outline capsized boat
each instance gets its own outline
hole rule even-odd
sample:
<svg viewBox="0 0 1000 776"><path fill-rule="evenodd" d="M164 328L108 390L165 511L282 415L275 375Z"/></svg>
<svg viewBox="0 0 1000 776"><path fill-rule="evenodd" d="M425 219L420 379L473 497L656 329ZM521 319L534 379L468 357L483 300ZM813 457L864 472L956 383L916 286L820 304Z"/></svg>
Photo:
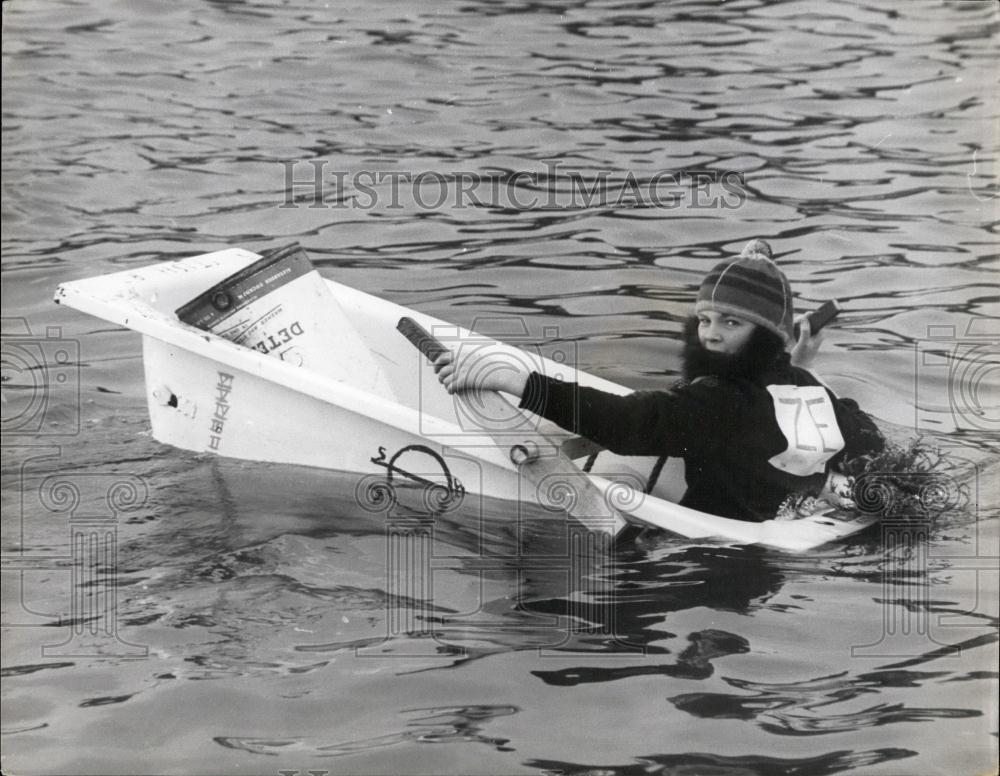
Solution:
<svg viewBox="0 0 1000 776"><path fill-rule="evenodd" d="M631 390L525 348L519 348L324 278L333 299L336 350L329 358L364 355L365 369L316 370L305 368L180 321L175 311L205 291L260 260L261 255L237 247L190 258L61 284L54 301L141 333L147 399L153 437L160 442L188 450L248 460L311 466L359 474L358 494L405 481L432 487L442 504L469 493L556 508L567 493L557 488L550 493L525 480L496 435L509 433L513 443L525 429L541 431L579 462L579 475L595 484L611 507L633 521L692 538L718 538L740 543L766 545L789 551L803 551L849 536L875 523L876 517L829 511L796 519L749 523L702 513L673 503L683 490L680 469L666 467L649 493L644 492L657 462L652 458L626 458L604 451L594 454L581 439L521 411L502 418L476 413L474 403L456 401L439 383L428 361L396 330L400 319L408 317L448 345L470 353L495 352L542 372L623 396Z"/></svg>

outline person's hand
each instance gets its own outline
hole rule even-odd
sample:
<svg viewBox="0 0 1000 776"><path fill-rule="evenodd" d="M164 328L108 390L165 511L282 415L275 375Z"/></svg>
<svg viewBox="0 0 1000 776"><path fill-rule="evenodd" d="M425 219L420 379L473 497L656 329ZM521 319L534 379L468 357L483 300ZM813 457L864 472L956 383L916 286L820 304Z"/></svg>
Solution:
<svg viewBox="0 0 1000 776"><path fill-rule="evenodd" d="M481 350L473 350L471 356L460 360L450 350L443 353L432 363L439 380L451 395L461 391L480 391L485 390L502 391L518 397L522 396L529 375L524 366L500 353L485 353Z"/></svg>
<svg viewBox="0 0 1000 776"><path fill-rule="evenodd" d="M811 330L808 315L802 315L796 321L799 326L799 336L791 352L791 364L804 369L811 369L821 346L824 334L822 330L813 336Z"/></svg>
<svg viewBox="0 0 1000 776"><path fill-rule="evenodd" d="M818 498L840 509L855 509L856 505L853 497L854 479L831 470L828 476L825 485Z"/></svg>

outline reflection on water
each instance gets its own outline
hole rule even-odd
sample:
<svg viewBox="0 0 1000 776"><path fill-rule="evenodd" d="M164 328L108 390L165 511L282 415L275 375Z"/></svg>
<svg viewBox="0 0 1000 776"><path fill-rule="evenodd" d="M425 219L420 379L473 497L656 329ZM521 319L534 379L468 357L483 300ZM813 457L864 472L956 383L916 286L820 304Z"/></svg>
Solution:
<svg viewBox="0 0 1000 776"><path fill-rule="evenodd" d="M709 773L720 776L769 776L773 774L814 774L818 776L853 771L915 756L915 751L896 748L881 748L867 751L835 751L822 755L807 758L755 756L728 757L701 753L679 754L645 754L637 757L637 764L614 765L590 764L549 760L529 760L527 765L544 771L576 776L598 773L614 776L637 776L647 774L669 776L673 774L696 773Z"/></svg>
<svg viewBox="0 0 1000 776"><path fill-rule="evenodd" d="M940 1L903 4L808 0L654 3L462 0L424 6L211 0L195 4L4 3L3 332L38 340L39 364L4 381L4 769L14 772L135 772L135 751L160 772L253 772L339 763L349 772L777 773L980 772L993 764L996 742L988 714L996 695L996 543L995 396L996 280L995 4ZM827 332L821 371L839 393L854 398L903 437L923 432L942 445L969 495L969 514L950 512L918 541L890 546L878 531L803 557L659 537L634 549L573 559L566 525L539 520L527 536L513 532L504 505L435 517L430 589L402 591L388 573L385 520L354 502L354 481L335 474L207 460L158 445L148 436L139 337L50 304L56 283L236 245L259 250L299 239L327 276L462 325L497 314L523 316L529 340L573 343L579 366L636 388L653 388L677 374L680 328L705 270L755 236L768 237L805 310L837 297L846 311ZM97 477L138 476L150 496L115 522L118 557L85 586L71 579L69 514L47 508L39 491L52 474L83 486L87 513L107 515ZM661 173L740 173L738 207L701 207L686 183L674 205L617 199L628 175L642 186ZM43 654L71 630L100 629L101 616L71 607L115 581L118 637L101 656ZM500 197L425 206L431 192L405 183L422 172L500 181ZM66 383L37 414L30 400L52 354L49 334L80 345ZM823 753L803 755L794 739L822 735ZM597 199L565 204L578 179ZM146 660L126 659L124 643L149 648ZM395 173L396 179L360 188L375 173Z"/></svg>
<svg viewBox="0 0 1000 776"><path fill-rule="evenodd" d="M520 709L507 706L475 706L469 707L410 709L403 713L413 716L402 731L393 734L346 742L329 743L295 739L253 739L233 737L216 737L216 742L225 747L244 750L256 754L278 754L307 752L311 757L328 758L368 752L386 747L408 744L433 744L478 743L485 744L502 752L513 751L507 739L490 737L483 734L483 725L494 718L516 714Z"/></svg>
<svg viewBox="0 0 1000 776"><path fill-rule="evenodd" d="M689 634L687 640L691 643L676 657L676 662L669 664L651 664L647 661L641 665L608 667L577 667L552 671L532 671L534 675L551 685L568 686L584 683L613 681L637 676L654 675L696 680L709 678L713 673L712 659L729 655L750 652L750 647L746 639L736 634L710 629Z"/></svg>
<svg viewBox="0 0 1000 776"><path fill-rule="evenodd" d="M925 708L908 708L901 704L877 704L859 711L830 715L825 707L863 696L877 694L883 688L916 687L947 674L929 672L879 671L854 677L842 675L786 685L774 685L731 679L724 680L737 689L752 693L748 695L697 693L680 695L667 699L676 707L698 717L756 720L765 731L781 735L811 735L855 731L863 728L912 721L927 721L944 718L966 718L980 716L983 712L973 709Z"/></svg>

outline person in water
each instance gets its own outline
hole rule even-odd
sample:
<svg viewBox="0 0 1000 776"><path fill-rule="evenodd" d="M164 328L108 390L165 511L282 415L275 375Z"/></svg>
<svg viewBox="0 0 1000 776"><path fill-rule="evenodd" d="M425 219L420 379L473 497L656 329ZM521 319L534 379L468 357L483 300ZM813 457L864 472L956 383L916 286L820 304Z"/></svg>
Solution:
<svg viewBox="0 0 1000 776"><path fill-rule="evenodd" d="M687 489L680 503L696 510L749 522L773 519L790 496L812 495L849 508L852 482L838 471L847 460L881 451L885 441L870 417L852 400L838 398L807 368L816 354L821 337L812 337L806 319L800 320L800 334L796 341L793 325L793 297L787 278L774 262L769 244L753 239L737 257L714 266L700 286L692 316L686 321L683 333L683 378L664 390L642 391L623 396L556 380L504 362L494 369L475 368L480 384L470 385L474 373L445 352L434 362L438 378L450 393L473 388L499 390L520 398L520 406L621 455L682 457Z"/></svg>

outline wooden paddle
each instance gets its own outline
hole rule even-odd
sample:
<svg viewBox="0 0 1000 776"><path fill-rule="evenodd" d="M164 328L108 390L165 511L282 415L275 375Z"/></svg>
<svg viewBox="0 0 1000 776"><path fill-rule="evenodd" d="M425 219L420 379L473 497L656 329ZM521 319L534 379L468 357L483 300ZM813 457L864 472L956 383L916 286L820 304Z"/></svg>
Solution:
<svg viewBox="0 0 1000 776"><path fill-rule="evenodd" d="M465 393L474 393L475 411L468 414L490 418L523 417L528 430L514 437L509 431L500 434L484 428L501 449L506 449L509 457L521 475L537 488L556 489L564 485L572 490L568 513L591 530L604 532L616 537L627 524L624 518L610 507L602 493L566 455L559 440L552 439L531 427L531 423L506 398L496 391L486 390ZM409 317L402 317L396 328L432 362L448 349L428 331Z"/></svg>

